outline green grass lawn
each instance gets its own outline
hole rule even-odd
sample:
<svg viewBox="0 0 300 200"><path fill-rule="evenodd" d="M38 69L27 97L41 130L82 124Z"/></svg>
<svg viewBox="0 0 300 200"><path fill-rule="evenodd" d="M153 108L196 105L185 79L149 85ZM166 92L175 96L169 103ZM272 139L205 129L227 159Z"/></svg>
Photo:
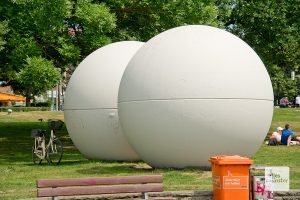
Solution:
<svg viewBox="0 0 300 200"><path fill-rule="evenodd" d="M143 162L122 162L100 161L92 161L85 159L73 145L68 135L65 126L57 135L64 143L64 153L61 165L57 166L48 166L45 162L38 166L33 165L31 159L31 148L33 140L30 136L32 128L43 128L47 129L47 122L38 122L38 118L46 120L52 118L63 119L63 112L44 112L27 112L13 113L9 115L0 112L0 199L17 199L32 198L36 197L35 180L43 178L76 177L90 177L99 176L161 174L164 176L164 182L165 190L169 191L190 190L208 190L212 189L211 176L211 172L199 169L189 168L183 170L167 169L153 169ZM263 144L259 150L253 158L255 165L282 166L286 166L290 167L290 188L295 189L299 188L300 184L300 146L293 146L289 147L283 146L279 146L271 147ZM284 126L285 123L291 123L297 135L300 135L300 109L275 109L272 125L270 129L269 134L278 126Z"/></svg>

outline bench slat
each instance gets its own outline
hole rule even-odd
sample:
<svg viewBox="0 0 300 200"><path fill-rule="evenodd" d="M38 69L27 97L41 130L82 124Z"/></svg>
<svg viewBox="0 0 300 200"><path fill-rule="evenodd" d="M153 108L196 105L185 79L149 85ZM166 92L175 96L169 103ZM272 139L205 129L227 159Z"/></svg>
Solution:
<svg viewBox="0 0 300 200"><path fill-rule="evenodd" d="M106 194L123 193L131 193L152 192L162 192L163 190L163 184L159 184L154 184L132 185L122 185L102 186L80 187L65 187L59 188L61 187L53 188L38 188L37 195L39 197L61 196L65 196L86 195Z"/></svg>
<svg viewBox="0 0 300 200"><path fill-rule="evenodd" d="M45 179L37 180L37 187L40 188L53 187L74 186L83 186L104 185L111 185L126 184L147 183L162 183L163 180L161 175L152 175L150 176L129 176L109 177L105 177L83 178L77 178L55 179Z"/></svg>

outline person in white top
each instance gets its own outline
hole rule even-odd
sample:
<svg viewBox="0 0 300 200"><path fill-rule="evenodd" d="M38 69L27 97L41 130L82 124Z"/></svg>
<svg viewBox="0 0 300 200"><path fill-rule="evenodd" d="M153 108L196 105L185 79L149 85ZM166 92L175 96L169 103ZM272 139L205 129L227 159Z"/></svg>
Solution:
<svg viewBox="0 0 300 200"><path fill-rule="evenodd" d="M295 98L295 102L297 108L298 107L300 106L300 96L299 95Z"/></svg>
<svg viewBox="0 0 300 200"><path fill-rule="evenodd" d="M281 142L281 136L283 128L282 127L278 127L276 131L274 132L273 133L270 138L271 139L275 139L278 141L276 142Z"/></svg>

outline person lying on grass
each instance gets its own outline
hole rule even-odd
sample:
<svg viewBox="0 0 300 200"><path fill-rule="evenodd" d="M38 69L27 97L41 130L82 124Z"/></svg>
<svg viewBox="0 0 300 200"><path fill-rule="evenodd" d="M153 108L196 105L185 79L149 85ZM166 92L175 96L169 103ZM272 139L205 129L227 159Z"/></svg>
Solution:
<svg viewBox="0 0 300 200"><path fill-rule="evenodd" d="M294 136L294 132L291 129L291 125L286 123L285 128L282 132L281 139L281 144L283 145L285 145L289 146L291 144L299 144L300 138L300 137L298 137Z"/></svg>

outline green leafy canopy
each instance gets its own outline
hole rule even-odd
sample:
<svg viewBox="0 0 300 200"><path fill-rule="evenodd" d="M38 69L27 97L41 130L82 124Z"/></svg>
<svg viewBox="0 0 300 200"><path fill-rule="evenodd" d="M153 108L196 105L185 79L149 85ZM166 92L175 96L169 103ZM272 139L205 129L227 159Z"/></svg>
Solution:
<svg viewBox="0 0 300 200"><path fill-rule="evenodd" d="M26 59L26 63L24 67L17 75L17 81L22 85L23 89L22 91L23 95L31 99L33 96L42 94L44 92L51 89L58 84L58 83L60 79L60 75L59 71L55 68L53 62L45 59L41 57L31 57L33 58L28 58Z"/></svg>

